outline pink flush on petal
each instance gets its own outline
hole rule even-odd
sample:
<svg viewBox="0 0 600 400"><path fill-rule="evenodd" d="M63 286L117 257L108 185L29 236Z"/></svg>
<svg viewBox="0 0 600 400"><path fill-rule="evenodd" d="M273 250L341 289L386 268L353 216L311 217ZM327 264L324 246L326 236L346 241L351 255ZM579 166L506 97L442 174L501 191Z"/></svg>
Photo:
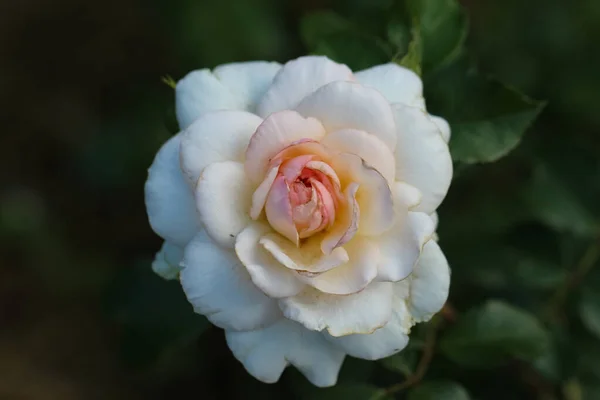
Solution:
<svg viewBox="0 0 600 400"><path fill-rule="evenodd" d="M346 201L341 191L339 179L333 170L326 162L330 155L328 149L315 141L303 139L295 142L281 151L270 160L270 175L256 191L262 193L267 189L265 185L271 184L266 198L265 207L267 218L272 227L282 235L298 245L300 239L306 238L312 235L332 227L335 221L337 208ZM263 194L255 193L257 204L253 204L252 218L258 218L262 204L258 201L264 198Z"/></svg>

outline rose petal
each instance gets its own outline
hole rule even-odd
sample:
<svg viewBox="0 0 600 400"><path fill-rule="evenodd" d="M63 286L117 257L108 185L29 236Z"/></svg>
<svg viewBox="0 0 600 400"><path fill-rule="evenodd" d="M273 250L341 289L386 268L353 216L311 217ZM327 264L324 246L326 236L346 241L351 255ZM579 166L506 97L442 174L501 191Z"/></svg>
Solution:
<svg viewBox="0 0 600 400"><path fill-rule="evenodd" d="M279 172L279 164L270 169L265 178L258 187L253 194L252 199L252 204L250 214L251 218L255 220L259 217L264 207L270 190Z"/></svg>
<svg viewBox="0 0 600 400"><path fill-rule="evenodd" d="M446 195L452 178L453 167L448 146L444 140L437 125L420 109L396 104L394 108L398 132L398 146L396 152L396 179L412 185L419 189L423 195L422 201L416 210L428 213L435 211Z"/></svg>
<svg viewBox="0 0 600 400"><path fill-rule="evenodd" d="M358 223L360 216L359 206L355 198L357 192L359 188L358 184L353 183L348 186L344 192L345 200L345 204L341 205L336 212L336 220L331 228L325 233L320 247L324 254L329 254L333 251L351 240L354 236L358 228Z"/></svg>
<svg viewBox="0 0 600 400"><path fill-rule="evenodd" d="M367 239L359 238L355 238L348 244L347 249L349 261L344 264L315 276L301 276L301 280L306 283L321 291L329 294L346 295L358 292L366 287L377 275L377 267L379 254L377 245L373 242ZM342 248L337 247L334 251Z"/></svg>
<svg viewBox="0 0 600 400"><path fill-rule="evenodd" d="M248 211L251 205L252 189L245 176L243 164L231 161L210 164L204 170L196 188L196 205L203 225L210 237L222 246L233 248L235 241L235 236L247 226L251 221Z"/></svg>
<svg viewBox="0 0 600 400"><path fill-rule="evenodd" d="M256 103L264 94L280 67L279 63L261 62L249 62L228 64L217 67L213 73L207 69L193 71L189 73L176 84L176 113L180 129L184 130L204 113L220 110L242 110L253 111L256 107Z"/></svg>
<svg viewBox="0 0 600 400"><path fill-rule="evenodd" d="M169 280L177 279L181 270L180 263L183 257L183 250L182 248L167 241L164 241L160 250L156 255L151 267L153 271L164 279Z"/></svg>
<svg viewBox="0 0 600 400"><path fill-rule="evenodd" d="M267 251L263 247L259 242L262 237L273 230L265 224L259 223L252 223L237 236L236 241L235 250L241 262L247 269L255 285L263 291L267 295L274 298L287 297L295 295L301 291L305 285L297 277L294 273L282 265Z"/></svg>
<svg viewBox="0 0 600 400"><path fill-rule="evenodd" d="M313 118L305 118L293 111L283 111L271 115L257 128L248 145L245 156L245 166L248 177L255 183L262 181L266 172L269 168L269 162L282 150L293 143L303 139L310 139L318 141L324 136L325 131L321 123Z"/></svg>
<svg viewBox="0 0 600 400"><path fill-rule="evenodd" d="M337 175L331 166L325 162L321 161L311 161L306 164L306 167L322 173L328 177L333 185L337 188L339 188L341 184Z"/></svg>
<svg viewBox="0 0 600 400"><path fill-rule="evenodd" d="M283 163L280 170L284 176L288 183L294 182L302 172L306 166L308 162L309 162L316 157L313 155L309 154L295 157Z"/></svg>
<svg viewBox="0 0 600 400"><path fill-rule="evenodd" d="M281 64L276 62L254 61L247 62L226 64L218 66L214 69L213 74L223 85L227 89L239 100L243 103L244 107L243 109L254 113L259 102L269 88L274 78L281 68Z"/></svg>
<svg viewBox="0 0 600 400"><path fill-rule="evenodd" d="M359 232L363 235L376 236L389 229L394 221L394 207L391 190L385 178L375 169L365 164L361 158L355 155L347 153L340 153L331 160L331 166L337 172L343 185L347 182L357 182L359 186L356 196L360 211Z"/></svg>
<svg viewBox="0 0 600 400"><path fill-rule="evenodd" d="M273 83L267 92L264 96L257 109L258 116L266 117L273 113L284 110L292 109L305 97L320 87L331 82L341 80L353 80L352 71L345 65L336 63L325 57L319 56L308 56L295 59L286 63L273 80Z"/></svg>
<svg viewBox="0 0 600 400"><path fill-rule="evenodd" d="M390 320L392 313L392 298L393 284L388 282L373 282L360 292L344 296L326 294L315 289L307 288L296 296L279 300L279 305L286 318L299 322L309 329L318 331L326 329L330 335L338 337L353 334L364 334L371 333L385 325Z"/></svg>
<svg viewBox="0 0 600 400"><path fill-rule="evenodd" d="M334 82L326 85L306 97L296 108L299 113L307 117L317 118L329 132L350 128L365 131L377 137L388 146L391 151L395 149L397 138L394 118L388 101L376 90L351 82Z"/></svg>
<svg viewBox="0 0 600 400"><path fill-rule="evenodd" d="M450 281L450 270L446 259L437 242L431 240L425 245L418 264L413 271L410 287L409 310L416 322L422 322L427 321L442 308L448 297Z"/></svg>
<svg viewBox="0 0 600 400"><path fill-rule="evenodd" d="M439 213L435 212L431 214L430 213L430 218L431 218L434 225L434 231L437 230L438 225L439 221L438 214Z"/></svg>
<svg viewBox="0 0 600 400"><path fill-rule="evenodd" d="M145 200L147 213L151 227L158 235L172 243L182 247L186 245L200 228L200 224L195 205L193 194L180 169L179 148L182 134L178 134L165 143L158 152L148 172L148 178L145 184Z"/></svg>
<svg viewBox="0 0 600 400"><path fill-rule="evenodd" d="M444 119L440 117L435 116L431 116L432 121L434 122L439 129L444 140L447 144L449 142L451 135L451 129L449 123Z"/></svg>
<svg viewBox="0 0 600 400"><path fill-rule="evenodd" d="M289 197L289 188L283 176L278 175L272 185L267 198L265 208L267 219L272 227L279 233L288 239L297 246L299 242L299 236L293 220L292 209Z"/></svg>
<svg viewBox="0 0 600 400"><path fill-rule="evenodd" d="M275 302L260 291L252 282L250 276L233 251L226 250L218 246L201 230L185 248L183 266L180 276L180 281L187 297L197 313L205 315L212 323L221 328L233 330L246 330L257 329L269 325L279 319L281 315Z"/></svg>
<svg viewBox="0 0 600 400"><path fill-rule="evenodd" d="M383 327L370 334L356 334L339 337L333 337L324 333L325 338L338 347L346 353L354 357L370 360L376 360L390 356L404 349L408 343L409 339L408 334L414 322L407 308L406 301L406 296L403 282L394 284L393 305L393 312L390 321Z"/></svg>
<svg viewBox="0 0 600 400"><path fill-rule="evenodd" d="M432 237L434 230L434 226L431 219L427 214L416 212L409 212L406 218L397 218L396 222L392 228L376 239L380 250L380 261L377 281L386 281L395 282L406 278L411 274L418 260L424 245Z"/></svg>
<svg viewBox="0 0 600 400"><path fill-rule="evenodd" d="M391 188L394 202L394 206L401 215L405 215L408 210L412 210L420 204L422 196L421 192L415 187L404 182L398 182L398 181L393 184Z"/></svg>
<svg viewBox="0 0 600 400"><path fill-rule="evenodd" d="M395 163L394 154L390 151L389 147L375 136L359 130L351 129L344 129L327 134L320 143L328 147L344 153L350 153L358 156L364 160L368 165L378 170L390 184L394 182L395 172Z"/></svg>
<svg viewBox="0 0 600 400"><path fill-rule="evenodd" d="M283 319L278 322L264 329L247 332L238 332L226 331L226 340L235 357L241 362L249 373L262 382L271 383L277 382L289 363L299 369L311 383L319 387L332 386L336 384L338 374L344 358L344 353L326 341L320 333L308 331L302 325Z"/></svg>
<svg viewBox="0 0 600 400"><path fill-rule="evenodd" d="M255 115L241 111L220 111L204 114L198 119L182 134L181 147L181 166L191 186L195 187L198 179L204 168L212 163L226 161L234 161L243 162L245 152L251 136L262 121Z"/></svg>
<svg viewBox="0 0 600 400"><path fill-rule="evenodd" d="M379 65L356 73L356 79L362 84L373 87L383 94L390 103L402 103L411 106L420 107L424 110L423 97L423 88L421 80L418 75L409 69L401 66L395 63L386 63L388 64Z"/></svg>
<svg viewBox="0 0 600 400"><path fill-rule="evenodd" d="M304 271L312 273L321 273L344 264L349 260L348 255L345 249L339 247L330 253L325 255L320 251L320 235L313 236L307 239L302 243L301 247L297 247L277 234L267 234L260 239L260 244L276 259L287 268L298 271Z"/></svg>

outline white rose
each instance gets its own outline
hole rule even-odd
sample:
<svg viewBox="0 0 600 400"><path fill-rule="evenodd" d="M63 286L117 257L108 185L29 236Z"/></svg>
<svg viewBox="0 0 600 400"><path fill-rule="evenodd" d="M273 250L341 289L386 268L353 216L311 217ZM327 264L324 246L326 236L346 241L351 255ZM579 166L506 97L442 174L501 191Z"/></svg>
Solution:
<svg viewBox="0 0 600 400"><path fill-rule="evenodd" d="M446 195L452 176L452 164L447 144L451 130L445 120L426 113L420 78L411 71L391 63L354 73L347 67L323 57L303 57L284 64L256 62L222 65L213 70L195 70L178 82L176 89L176 113L182 131L161 147L149 171L145 192L150 225L166 241L154 265L155 271L168 279L177 275L194 310L225 330L227 342L234 355L254 377L265 382L276 382L288 364L294 365L316 386L334 385L345 354L369 360L390 356L406 347L412 325L427 320L443 306L449 291L449 267L434 237L436 210Z"/></svg>

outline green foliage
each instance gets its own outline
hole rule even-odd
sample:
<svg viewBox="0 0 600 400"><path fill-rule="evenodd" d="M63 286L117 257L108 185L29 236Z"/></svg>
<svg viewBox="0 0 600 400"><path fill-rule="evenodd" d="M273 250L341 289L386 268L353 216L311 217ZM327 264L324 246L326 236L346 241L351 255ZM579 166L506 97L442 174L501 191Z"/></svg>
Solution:
<svg viewBox="0 0 600 400"><path fill-rule="evenodd" d="M418 360L419 353L406 349L401 352L389 357L385 358L381 360L382 365L391 370L399 373L407 377L413 374L415 370Z"/></svg>
<svg viewBox="0 0 600 400"><path fill-rule="evenodd" d="M461 317L460 321L447 331L440 343L441 349L445 355L458 364L469 367L492 367L507 361L512 357L528 361L532 361L545 353L549 344L547 334L540 322L532 315L515 307L499 301L489 301L482 306L476 307Z"/></svg>
<svg viewBox="0 0 600 400"><path fill-rule="evenodd" d="M600 339L600 292L595 288L587 288L582 291L578 306L579 314L583 323L590 332Z"/></svg>
<svg viewBox="0 0 600 400"><path fill-rule="evenodd" d="M598 231L598 223L592 214L577 196L562 180L560 176L555 173L545 164L539 163L534 168L530 185L525 191L525 195L534 216L542 222L560 231L566 231L581 235L592 235Z"/></svg>
<svg viewBox="0 0 600 400"><path fill-rule="evenodd" d="M322 389L315 390L311 395L306 397L306 400L375 400L392 400L392 397L386 395L385 391L375 386L360 384L339 384L332 388Z"/></svg>
<svg viewBox="0 0 600 400"><path fill-rule="evenodd" d="M313 53L326 56L335 60L346 60L347 65L354 70L358 70L389 61L391 57L391 47L383 40L372 34L365 28L332 12L326 11L321 11L306 16L301 22L300 33L305 44L312 49Z"/></svg>
<svg viewBox="0 0 600 400"><path fill-rule="evenodd" d="M424 383L411 391L408 397L408 400L436 400L440 399L447 400L469 400L470 398L467 391L462 386L457 383L449 381L440 381L432 382L434 381Z"/></svg>
<svg viewBox="0 0 600 400"><path fill-rule="evenodd" d="M467 36L468 30L468 20L466 14L462 9L459 3L454 0L418 0L410 2L414 14L418 15L418 21L420 34L423 44L423 69L428 72L441 68L453 62L464 50L463 46Z"/></svg>
<svg viewBox="0 0 600 400"><path fill-rule="evenodd" d="M426 87L426 98L431 100L428 106L433 112L444 116L450 122L452 129L451 152L454 160L465 163L493 162L505 156L519 144L524 134L544 107L544 103L536 102L496 81L482 76L465 58L435 75Z"/></svg>
<svg viewBox="0 0 600 400"><path fill-rule="evenodd" d="M177 281L165 281L153 272L147 263L124 271L107 293L107 304L109 311L119 323L122 337L121 346L124 358L129 364L137 366L150 365L161 361L172 352L183 346L195 341L210 325L206 318L194 313Z"/></svg>
<svg viewBox="0 0 600 400"><path fill-rule="evenodd" d="M450 122L452 130L451 151L454 160L469 164L495 161L505 156L518 145L525 132L543 109L544 103L536 102L496 81L482 76L463 54L468 25L467 16L455 0L421 0L419 1L397 2L390 7L386 33L379 37L357 22L331 12L317 12L304 18L301 27L302 36L307 47L317 54L322 54L356 69L362 69L392 60L424 77L428 108L435 114L442 115Z"/></svg>

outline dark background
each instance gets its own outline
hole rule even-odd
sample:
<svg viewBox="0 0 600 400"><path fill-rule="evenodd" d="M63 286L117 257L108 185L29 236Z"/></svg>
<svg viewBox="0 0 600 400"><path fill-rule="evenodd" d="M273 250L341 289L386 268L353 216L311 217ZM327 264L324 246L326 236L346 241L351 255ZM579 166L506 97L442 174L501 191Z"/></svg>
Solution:
<svg viewBox="0 0 600 400"><path fill-rule="evenodd" d="M75 399L164 398L188 393L197 398L246 398L264 395L276 399L281 387L260 385L248 377L226 349L221 330L211 329L192 345L196 353L177 348L156 363L148 361L154 341L143 334L163 329L154 322L142 321L134 333L124 332L126 322L139 317L128 314L132 296L163 313L166 305L150 291L138 298L115 283L134 270L147 269L161 242L147 224L143 196L143 182L156 150L170 134L167 128L174 92L160 80L166 73L178 79L193 68L212 67L225 62L259 59L283 61L306 53L298 34L298 23L303 14L318 8L344 9L349 1L203 0L148 1L4 0L0 2L0 378L0 399ZM600 153L600 50L600 2L556 0L464 1L472 22L468 44L486 71L549 104L523 144L524 157L567 157L553 165L563 172L580 159L597 160ZM509 160L488 168L486 196L512 199L511 181L525 172ZM593 161L565 178L567 185L576 186L581 175L600 177ZM507 290L498 280L507 279L489 270L478 290ZM458 309L482 297L465 298L468 282L452 288ZM574 187L587 203L598 207L597 187ZM543 228L528 225L516 233L518 239L542 235ZM532 398L526 384L515 384L515 398ZM452 187L448 200L450 205L466 196ZM470 387L483 399L494 398L485 388ZM164 284L149 275L150 287ZM458 263L449 251L450 265ZM567 220L578 219L565 210ZM452 223L448 222L445 229L452 233Z"/></svg>

